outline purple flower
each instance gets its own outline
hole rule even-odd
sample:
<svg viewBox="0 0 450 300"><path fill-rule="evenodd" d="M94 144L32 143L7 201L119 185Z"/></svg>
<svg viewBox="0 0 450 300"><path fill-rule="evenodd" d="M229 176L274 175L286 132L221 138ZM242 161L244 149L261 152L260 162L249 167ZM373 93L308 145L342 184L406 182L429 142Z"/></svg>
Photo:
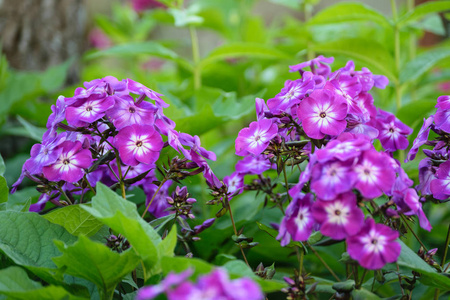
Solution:
<svg viewBox="0 0 450 300"><path fill-rule="evenodd" d="M65 141L60 146L62 150L56 162L50 165L43 167L43 173L46 178L51 181L56 181L63 180L70 183L76 182L81 179L85 173L84 170L90 167L92 163L92 156L90 150L82 148L82 143L80 142Z"/></svg>
<svg viewBox="0 0 450 300"><path fill-rule="evenodd" d="M131 96L126 95L121 97L115 97L115 105L111 109L107 111L107 115L118 130L123 128L134 124L145 125L153 125L157 108L152 104L148 102L143 101L139 103L135 103Z"/></svg>
<svg viewBox="0 0 450 300"><path fill-rule="evenodd" d="M54 137L49 137L43 140L42 144L35 144L31 149L30 155L31 157L25 162L25 166L29 173L33 175L42 173L42 167L50 165L55 163L63 151L62 147L57 147L61 144L66 140L66 133L64 132Z"/></svg>
<svg viewBox="0 0 450 300"><path fill-rule="evenodd" d="M439 200L444 200L450 197L450 161L446 161L440 165L436 172L436 176L437 178L431 181L430 186L431 193L433 194L433 197Z"/></svg>
<svg viewBox="0 0 450 300"><path fill-rule="evenodd" d="M370 218L368 218L358 234L347 238L347 250L350 257L358 261L361 266L367 269L374 270L381 269L385 264L395 262L400 255L401 247L399 243L395 241L399 236L399 233L389 227L382 224L376 224L374 220Z"/></svg>
<svg viewBox="0 0 450 300"><path fill-rule="evenodd" d="M264 156L266 155L252 156L250 155L245 157L241 160L237 162L236 167L236 171L243 174L257 174L259 175L268 170L272 168L272 163Z"/></svg>
<svg viewBox="0 0 450 300"><path fill-rule="evenodd" d="M323 200L333 200L339 194L351 190L356 179L355 174L352 170L353 161L346 162L332 161L323 164L319 163L314 166L312 170L311 189L317 196Z"/></svg>
<svg viewBox="0 0 450 300"><path fill-rule="evenodd" d="M310 96L302 100L298 108L297 114L302 123L304 131L310 138L321 139L327 135L336 136L343 132L347 124L345 120L347 113L347 105L345 101L342 97L328 90L315 90Z"/></svg>
<svg viewBox="0 0 450 300"><path fill-rule="evenodd" d="M137 13L152 9L159 8L166 8L168 7L164 4L156 0L131 0L133 8Z"/></svg>
<svg viewBox="0 0 450 300"><path fill-rule="evenodd" d="M191 149L190 153L192 161L196 163L198 167L203 168L203 174L207 182L210 186L214 186L218 188L219 188L223 185L222 184L210 167L205 159L196 152L195 149Z"/></svg>
<svg viewBox="0 0 450 300"><path fill-rule="evenodd" d="M286 246L292 238L293 241L306 241L311 234L315 222L311 211L311 207L313 203L313 194L297 194L286 209L286 213L280 225L279 232L277 239L281 239L281 246Z"/></svg>
<svg viewBox="0 0 450 300"><path fill-rule="evenodd" d="M161 137L158 132L156 132L153 126L145 125L132 125L121 129L114 139L114 146L118 149L121 160L128 165L135 166L140 163L149 164L154 163L159 157L160 151L164 145Z"/></svg>
<svg viewBox="0 0 450 300"><path fill-rule="evenodd" d="M160 97L160 96L164 96L150 89L142 84L137 82L130 79L126 79L127 85L127 87L129 91L135 94L148 96L147 97L150 99L155 101L156 106L160 107L161 108L165 108L169 106L168 104L163 101Z"/></svg>
<svg viewBox="0 0 450 300"><path fill-rule="evenodd" d="M395 181L395 171L390 166L392 165L390 156L382 152L378 152L375 150L367 150L363 152L362 158L354 168L356 175L356 182L355 186L361 193L364 197L371 198L375 198L381 196L383 192L388 193L391 191L392 186Z"/></svg>
<svg viewBox="0 0 450 300"><path fill-rule="evenodd" d="M294 80L296 81L287 80L284 87L279 94L278 94L273 98L268 100L267 103L271 113L277 114L281 112L287 112L289 113L288 109L299 103L303 97L307 94L309 94L313 91L315 84L313 80L313 74L310 72L306 72L302 75L302 79Z"/></svg>
<svg viewBox="0 0 450 300"><path fill-rule="evenodd" d="M258 121L264 118L265 118L265 113L270 111L269 110L269 109L264 100L265 99L257 98L255 100L255 106L256 110L257 120Z"/></svg>
<svg viewBox="0 0 450 300"><path fill-rule="evenodd" d="M321 224L320 229L322 234L337 240L340 240L358 233L364 221L364 213L358 207L356 201L356 197L352 192L348 192L339 195L334 201L325 201L319 200L314 203L312 207L312 214L317 223Z"/></svg>
<svg viewBox="0 0 450 300"><path fill-rule="evenodd" d="M326 64L330 64L334 62L334 57L331 57L327 58L321 55L309 61L304 62L293 66L289 66L290 72L294 72L299 71L301 75L304 71L302 70L307 67L310 67L312 73L326 77L331 73L331 68Z"/></svg>
<svg viewBox="0 0 450 300"><path fill-rule="evenodd" d="M177 274L173 273L169 273L158 285L148 286L139 289L136 296L136 300L148 300L153 299L160 294L168 292L172 288L179 285L184 282L192 275L193 271L189 269Z"/></svg>
<svg viewBox="0 0 450 300"><path fill-rule="evenodd" d="M436 175L436 171L437 167L433 166L433 164L429 158L424 158L419 164L419 185L416 186L417 190L421 191L422 195L430 195L432 194L431 187L431 182L436 179L437 179Z"/></svg>
<svg viewBox="0 0 450 300"><path fill-rule="evenodd" d="M226 185L228 189L228 193L231 195L235 194L240 194L243 192L244 184L244 177L241 173L237 172L235 172L230 175L225 177L224 177L223 181L225 185Z"/></svg>
<svg viewBox="0 0 450 300"><path fill-rule="evenodd" d="M266 119L262 119L256 122L252 122L249 127L241 130L240 131L237 138L235 147L236 151L236 155L245 156L249 154L258 155L262 153L267 147L272 139L276 136L278 132L278 128L276 124L272 120Z"/></svg>
<svg viewBox="0 0 450 300"><path fill-rule="evenodd" d="M427 142L431 126L434 120L434 116L433 115L424 120L424 122L418 134L413 143L413 145L410 150L408 154L408 158L404 162L410 161L414 159L418 151L419 147L423 145Z"/></svg>
<svg viewBox="0 0 450 300"><path fill-rule="evenodd" d="M412 129L403 123L392 114L386 112L380 111L381 113L377 119L377 129L379 130L379 134L378 138L382 144L383 148L389 151L403 150L407 148L409 143L406 136L412 133Z"/></svg>
<svg viewBox="0 0 450 300"><path fill-rule="evenodd" d="M158 190L158 186L150 182L153 180L146 180L149 182L143 185L143 189L146 195L146 199L145 206L147 206L154 195L154 198L148 210L151 214L157 218L159 218L170 214L171 213L165 210L171 206L166 199L169 195L169 189L173 182L170 180L166 181L159 190L157 195L154 194Z"/></svg>
<svg viewBox="0 0 450 300"><path fill-rule="evenodd" d="M44 134L43 140L44 139L51 138L57 135L57 124L65 120L65 107L66 109L65 99L63 96L59 96L56 102L56 105L52 105L51 107L52 113L48 118L46 126L48 130Z"/></svg>
<svg viewBox="0 0 450 300"><path fill-rule="evenodd" d="M373 147L367 137L363 135L357 135L350 133L344 132L335 139L328 142L325 148L317 149L315 153L317 156L317 160L322 163L332 160L337 159L341 161L346 161L354 158L359 157L362 151L370 149Z"/></svg>
<svg viewBox="0 0 450 300"><path fill-rule="evenodd" d="M102 118L107 110L114 106L115 103L114 98L109 96L104 99L81 99L77 101L71 105L67 107L65 113L68 124L75 127L85 127L90 124Z"/></svg>

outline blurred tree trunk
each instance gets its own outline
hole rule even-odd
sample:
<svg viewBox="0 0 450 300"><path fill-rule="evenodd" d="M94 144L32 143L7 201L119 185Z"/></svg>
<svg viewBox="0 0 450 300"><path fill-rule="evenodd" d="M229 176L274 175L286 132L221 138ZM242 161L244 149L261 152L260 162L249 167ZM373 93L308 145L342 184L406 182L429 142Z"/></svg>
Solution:
<svg viewBox="0 0 450 300"><path fill-rule="evenodd" d="M86 14L82 0L0 0L0 41L3 52L6 56L12 68L23 70L44 70L49 67L63 62L72 57L79 58L86 47ZM78 81L79 68L74 63L68 78L69 82Z"/></svg>

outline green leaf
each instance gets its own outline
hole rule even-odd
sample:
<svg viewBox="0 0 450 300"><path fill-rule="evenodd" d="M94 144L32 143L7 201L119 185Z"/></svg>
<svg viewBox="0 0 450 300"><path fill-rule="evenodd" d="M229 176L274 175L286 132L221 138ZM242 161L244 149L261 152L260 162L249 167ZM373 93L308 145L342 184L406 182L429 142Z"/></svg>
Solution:
<svg viewBox="0 0 450 300"><path fill-rule="evenodd" d="M185 68L189 70L193 69L189 62L182 58L178 56L178 54L156 42L149 41L145 42L139 42L123 44L119 45L103 50L91 53L86 56L86 59L91 59L103 57L114 56L122 56L126 57L129 56L133 57L142 54L151 55L166 59L171 60L177 63Z"/></svg>
<svg viewBox="0 0 450 300"><path fill-rule="evenodd" d="M321 53L336 55L341 55L359 60L372 70L374 73L378 73L386 76L391 80L396 81L397 76L394 68L395 64L391 53L382 45L372 40L356 39L345 39L322 44L313 45L314 50Z"/></svg>
<svg viewBox="0 0 450 300"><path fill-rule="evenodd" d="M363 22L371 21L384 26L390 26L389 20L381 13L375 10L370 7L360 3L352 3L341 3L327 7L316 14L307 24L310 25L319 25L355 21L365 21Z"/></svg>
<svg viewBox="0 0 450 300"><path fill-rule="evenodd" d="M426 51L407 63L401 71L400 78L400 82L403 83L413 81L420 77L429 70L441 60L445 58L450 57L450 48L438 48Z"/></svg>
<svg viewBox="0 0 450 300"><path fill-rule="evenodd" d="M157 249L160 256L160 257L167 256L173 256L177 241L177 228L176 224L172 226L172 228L167 236L157 245Z"/></svg>
<svg viewBox="0 0 450 300"><path fill-rule="evenodd" d="M103 225L103 223L96 219L96 218L80 207L80 205L71 205L65 207L59 208L43 216L46 219L52 223L57 224L62 226L71 234L77 236L81 234L83 235L90 236L94 235Z"/></svg>
<svg viewBox="0 0 450 300"><path fill-rule="evenodd" d="M400 28L406 26L411 23L425 17L427 15L432 13L436 13L450 10L450 1L434 1L430 2L424 3L418 6L413 10L409 12L400 18L397 24Z"/></svg>
<svg viewBox="0 0 450 300"><path fill-rule="evenodd" d="M450 278L447 277L437 272L434 268L429 265L423 260L413 251L405 244L400 240L399 242L401 246L401 252L397 262L398 266L402 266L415 271L421 274L421 281L427 283L427 285L433 286L445 290L450 290Z"/></svg>
<svg viewBox="0 0 450 300"><path fill-rule="evenodd" d="M286 287L287 283L275 280L265 280L256 275L246 264L246 263L240 260L233 260L224 264L223 267L227 270L230 275L230 278L234 279L235 278L247 277L252 279L257 282L261 287L264 292L278 291L285 287Z"/></svg>
<svg viewBox="0 0 450 300"><path fill-rule="evenodd" d="M235 93L223 93L222 96L217 99L212 106L213 111L215 116L224 117L228 120L234 120L239 119L255 110L255 104L254 102L255 96L251 95L252 96L245 97L237 101ZM263 96L260 92L258 96Z"/></svg>
<svg viewBox="0 0 450 300"><path fill-rule="evenodd" d="M265 232L275 239L276 239L277 235L278 235L278 231L270 227L259 222L256 222L260 230L264 231Z"/></svg>
<svg viewBox="0 0 450 300"><path fill-rule="evenodd" d="M4 203L8 201L9 188L8 187L6 180L3 176L0 176L0 203Z"/></svg>
<svg viewBox="0 0 450 300"><path fill-rule="evenodd" d="M288 7L292 9L300 9L300 7L301 1L297 0L269 0L269 2L270 2L281 5Z"/></svg>
<svg viewBox="0 0 450 300"><path fill-rule="evenodd" d="M245 57L253 58L270 59L289 59L289 55L279 50L268 45L252 43L229 43L222 46L216 48L206 57L199 64L202 68L214 62L226 59Z"/></svg>
<svg viewBox="0 0 450 300"><path fill-rule="evenodd" d="M134 249L130 249L122 253L118 253L114 252L103 244L91 241L85 236L81 235L76 243L70 246L65 245L62 241L55 241L55 243L63 255L52 259L59 268L65 268L65 273L78 277L86 279L96 284L104 299L110 299L115 290L115 286L121 281L124 276L132 271L139 263L139 258Z"/></svg>
<svg viewBox="0 0 450 300"><path fill-rule="evenodd" d="M0 153L0 176L3 176L6 170L6 168L3 157L2 157Z"/></svg>
<svg viewBox="0 0 450 300"><path fill-rule="evenodd" d="M353 290L353 292L351 294L353 298L351 299L356 300L377 300L381 299L380 297L365 289L359 289L357 290Z"/></svg>
<svg viewBox="0 0 450 300"><path fill-rule="evenodd" d="M151 275L152 268L157 273L159 266L159 255L156 246L161 242L161 238L152 227L139 216L135 204L122 198L103 184L97 183L97 194L92 199L92 206L81 205L82 208L116 232L122 234L129 241L133 248L138 254L142 260L144 265L144 280L147 280Z"/></svg>
<svg viewBox="0 0 450 300"><path fill-rule="evenodd" d="M68 70L75 60L75 58L73 57L65 62L48 68L40 77L40 83L41 87L45 92L49 93L54 92L58 89L62 87L66 81Z"/></svg>
<svg viewBox="0 0 450 300"><path fill-rule="evenodd" d="M22 124L26 131L28 137L29 137L39 142L43 141L42 140L43 135L46 131L48 129L44 128L39 128L33 125L21 117L19 116L17 116L18 121Z"/></svg>
<svg viewBox="0 0 450 300"><path fill-rule="evenodd" d="M201 274L205 274L211 272L214 266L200 259L195 258L177 257L162 257L162 261L161 264L164 275L166 275L171 272L179 273L190 268L194 270L194 275L193 273L194 278Z"/></svg>
<svg viewBox="0 0 450 300"><path fill-rule="evenodd" d="M30 279L27 274L22 268L13 266L6 269L0 270L0 295L5 295L11 297L11 299L21 299L25 300L34 299L50 300L57 299L87 299L78 297L71 294L62 287L52 285L44 287L41 284Z"/></svg>

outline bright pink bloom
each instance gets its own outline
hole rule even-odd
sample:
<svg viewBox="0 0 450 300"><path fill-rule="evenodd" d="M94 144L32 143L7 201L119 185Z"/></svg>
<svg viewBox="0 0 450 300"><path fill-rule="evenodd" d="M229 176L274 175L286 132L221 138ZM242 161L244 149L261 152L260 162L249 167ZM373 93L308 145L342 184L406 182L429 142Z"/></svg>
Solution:
<svg viewBox="0 0 450 300"><path fill-rule="evenodd" d="M382 224L376 224L374 220L369 217L358 234L347 238L347 252L349 253L350 257L358 261L361 266L367 269L374 270L381 269L385 264L397 261L401 251L401 247L399 243L395 241L399 236L399 233L389 227Z"/></svg>
<svg viewBox="0 0 450 300"><path fill-rule="evenodd" d="M262 153L267 147L272 139L276 136L278 132L278 128L276 124L272 120L266 119L262 119L256 122L252 122L248 128L245 128L240 131L237 138L235 147L236 151L236 155L245 156L249 154L258 155Z"/></svg>
<svg viewBox="0 0 450 300"><path fill-rule="evenodd" d="M345 120L347 113L347 104L343 98L332 91L326 90L315 90L310 96L302 100L298 108L297 114L302 123L303 128L305 132L310 138L321 139L325 137L325 135L337 136L345 130L347 123Z"/></svg>
<svg viewBox="0 0 450 300"><path fill-rule="evenodd" d="M159 157L160 151L164 145L161 137L158 132L156 132L153 126L145 125L132 125L121 129L114 139L114 145L119 151L120 158L126 165L135 166L140 163L149 164L154 163Z"/></svg>

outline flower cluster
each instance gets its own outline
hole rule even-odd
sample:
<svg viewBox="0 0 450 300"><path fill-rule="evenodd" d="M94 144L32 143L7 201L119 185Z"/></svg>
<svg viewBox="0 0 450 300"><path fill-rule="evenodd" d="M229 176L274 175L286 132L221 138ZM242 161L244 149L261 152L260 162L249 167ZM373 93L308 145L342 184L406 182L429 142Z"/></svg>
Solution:
<svg viewBox="0 0 450 300"><path fill-rule="evenodd" d="M202 148L199 137L176 131L174 122L163 114L163 109L170 106L161 99L161 95L141 84L130 79L120 81L112 76L85 82L84 88L77 88L73 97L59 97L48 119L47 128L41 143L33 146L30 153L31 157L24 164L20 178L13 186L13 193L25 176L38 183L38 189L42 194L38 202L29 208L33 211L41 211L48 200L57 205L70 204L82 201L85 194L90 190L94 191L97 181L113 188L120 186L124 188L142 187L147 197L147 205L151 213L157 218L168 214L173 203L167 201L169 189L175 181L203 172L209 185L221 186L205 159L216 160L215 154ZM183 158L174 157L164 169L163 179L159 181L154 170L159 168L156 164L164 148L170 147L185 157ZM180 214L193 217L188 206L184 205ZM196 201L190 198L185 200L190 205ZM186 195L186 191L184 187L181 191Z"/></svg>
<svg viewBox="0 0 450 300"><path fill-rule="evenodd" d="M153 299L160 294L165 293L168 300L190 300L196 299L213 300L217 299L230 300L260 300L264 298L259 286L255 282L248 278L243 278L230 280L226 271L219 268L214 270L209 274L199 276L196 283L187 280L192 274L192 270L187 270L179 274L171 273L157 285L145 287L139 290L136 299L141 300L148 300Z"/></svg>
<svg viewBox="0 0 450 300"><path fill-rule="evenodd" d="M290 67L291 72L299 72L301 78L293 81L288 80L279 94L268 100L256 99L257 120L239 132L236 142L236 154L245 157L236 164L236 171L225 180L230 192L238 193L245 189L258 189L270 195L280 208L289 199L284 218L280 224L278 238L284 247L291 241L307 241L313 231L319 231L324 235L336 240L345 240L349 255L367 269L379 269L387 263L396 261L400 253L400 245L396 240L400 234L388 225L376 223L375 219L394 226L401 215L416 215L422 228L430 231L431 227L422 209L422 202L407 175L393 154L397 150L405 150L408 146L407 136L413 131L392 114L375 107L373 98L370 92L373 87L383 88L389 83L386 77L372 74L366 67L357 72L352 61L333 73L330 66L334 59L320 56L315 59ZM296 184L285 183L288 197L279 197L265 187L266 180L260 174L271 168L276 168L279 174L285 171L286 165L300 165L303 161L308 161ZM430 170L431 164L427 164L427 172L432 172L436 179L428 188L448 192L441 186L450 176L450 161L447 165L443 164L439 173ZM428 125L422 129L422 139L414 145L424 144L431 125L429 120ZM258 179L249 185L245 185L244 176L258 173ZM449 98L442 98L438 105L440 110L449 109L445 107ZM385 150L379 152L374 146L376 139ZM439 130L446 126L444 121L440 121ZM431 175L423 176L429 180Z"/></svg>
<svg viewBox="0 0 450 300"><path fill-rule="evenodd" d="M433 147L433 149L424 149L423 152L426 157L421 160L419 164L419 185L416 187L423 197L435 199L442 201L448 201L450 197L450 187L449 183L450 177L450 163L449 159L450 133L450 95L437 97L436 113L425 119L416 139L415 139L408 155L408 160L413 160L416 156L420 147L424 145ZM433 132L433 139L429 140L430 132Z"/></svg>

